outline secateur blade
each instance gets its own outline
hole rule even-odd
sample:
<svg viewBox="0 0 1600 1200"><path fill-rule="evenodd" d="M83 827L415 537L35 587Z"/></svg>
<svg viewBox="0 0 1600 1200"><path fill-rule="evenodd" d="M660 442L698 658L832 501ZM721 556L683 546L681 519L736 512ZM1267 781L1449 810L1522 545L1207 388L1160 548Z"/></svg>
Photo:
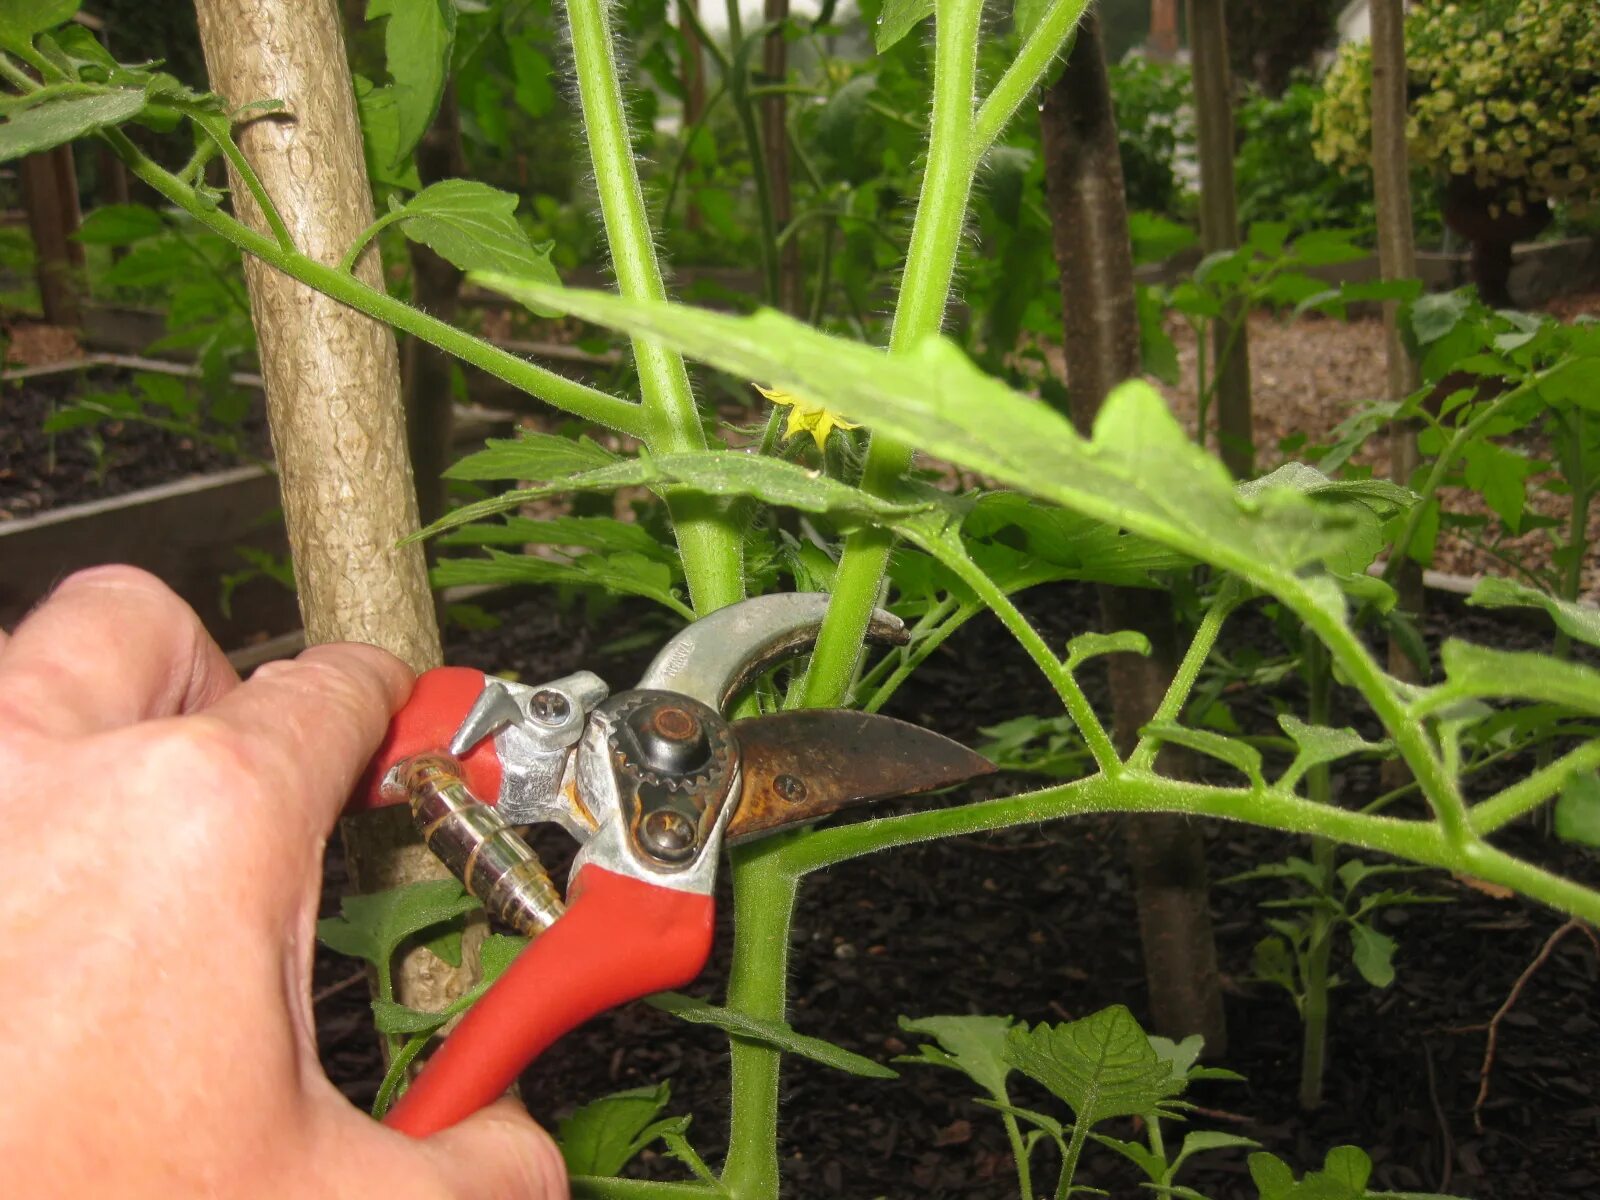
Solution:
<svg viewBox="0 0 1600 1200"><path fill-rule="evenodd" d="M741 753L742 795L726 829L725 841L735 843L813 821L851 806L885 798L919 794L952 786L996 771L992 762L953 740L916 725L879 715L842 710L803 710L735 721L732 725Z"/></svg>

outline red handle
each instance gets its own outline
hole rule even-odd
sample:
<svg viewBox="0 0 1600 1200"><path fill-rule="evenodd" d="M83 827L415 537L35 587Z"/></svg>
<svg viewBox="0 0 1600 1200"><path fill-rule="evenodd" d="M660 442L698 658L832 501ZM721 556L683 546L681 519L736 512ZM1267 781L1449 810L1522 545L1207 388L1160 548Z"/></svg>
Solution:
<svg viewBox="0 0 1600 1200"><path fill-rule="evenodd" d="M384 1120L391 1127L419 1138L453 1125L502 1095L526 1066L562 1035L609 1008L657 991L686 984L698 975L709 956L714 918L712 897L658 886L586 864L570 888L570 910L524 951L468 1013Z"/></svg>
<svg viewBox="0 0 1600 1200"><path fill-rule="evenodd" d="M442 667L429 670L419 677L408 700L392 720L384 740L353 793L349 808L355 812L398 802L402 798L384 796L380 788L385 775L398 762L422 753L445 751L465 717L485 688L486 674L472 668ZM491 738L486 738L461 758L466 781L475 796L486 804L496 804L502 784L502 769Z"/></svg>

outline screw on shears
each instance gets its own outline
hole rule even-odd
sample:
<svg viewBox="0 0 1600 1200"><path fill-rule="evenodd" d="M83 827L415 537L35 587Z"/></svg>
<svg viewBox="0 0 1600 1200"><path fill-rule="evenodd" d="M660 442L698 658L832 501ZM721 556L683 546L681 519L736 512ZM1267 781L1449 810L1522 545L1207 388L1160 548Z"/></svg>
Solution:
<svg viewBox="0 0 1600 1200"><path fill-rule="evenodd" d="M458 668L441 668L423 675L375 760L370 801L408 804L425 841L499 922L535 939L468 1014L386 1119L392 1126L418 1136L446 1127L497 1097L556 1037L611 1006L693 980L710 954L712 894L721 846L817 820L854 804L951 786L994 770L987 760L936 733L891 718L841 710L807 710L729 721L722 712L739 692L782 659L811 645L829 600L822 594L782 594L746 600L691 624L667 643L634 688L609 697L605 682L585 671L531 688ZM515 825L557 822L581 842L565 902ZM875 640L904 642L904 626L880 611L868 629Z"/></svg>

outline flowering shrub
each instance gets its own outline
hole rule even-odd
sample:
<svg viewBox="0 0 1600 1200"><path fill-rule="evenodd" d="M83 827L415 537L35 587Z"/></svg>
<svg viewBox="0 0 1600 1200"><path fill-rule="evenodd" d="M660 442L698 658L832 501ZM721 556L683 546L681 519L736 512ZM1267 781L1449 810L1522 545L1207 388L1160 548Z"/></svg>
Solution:
<svg viewBox="0 0 1600 1200"><path fill-rule="evenodd" d="M1502 210L1519 215L1552 200L1581 209L1600 198L1600 7L1591 0L1480 0L1462 3L1420 0L1408 12L1405 29L1411 111L1408 133L1411 154L1440 178L1487 194L1494 217ZM1318 159L1347 169L1368 163L1370 144L1370 46L1346 45L1326 78L1324 95L1314 115Z"/></svg>

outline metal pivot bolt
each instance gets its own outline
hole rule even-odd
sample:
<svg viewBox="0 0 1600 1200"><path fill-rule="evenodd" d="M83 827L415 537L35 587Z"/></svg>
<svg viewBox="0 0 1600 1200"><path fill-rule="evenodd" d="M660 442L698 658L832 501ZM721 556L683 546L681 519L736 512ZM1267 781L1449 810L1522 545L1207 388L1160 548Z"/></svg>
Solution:
<svg viewBox="0 0 1600 1200"><path fill-rule="evenodd" d="M566 697L558 691L546 688L537 692L528 700L528 713L535 719L547 725L559 725L567 719L571 708Z"/></svg>
<svg viewBox="0 0 1600 1200"><path fill-rule="evenodd" d="M644 817L640 831L641 842L646 850L663 861L678 862L692 857L696 849L697 836L694 822L683 813L670 809L656 809Z"/></svg>

